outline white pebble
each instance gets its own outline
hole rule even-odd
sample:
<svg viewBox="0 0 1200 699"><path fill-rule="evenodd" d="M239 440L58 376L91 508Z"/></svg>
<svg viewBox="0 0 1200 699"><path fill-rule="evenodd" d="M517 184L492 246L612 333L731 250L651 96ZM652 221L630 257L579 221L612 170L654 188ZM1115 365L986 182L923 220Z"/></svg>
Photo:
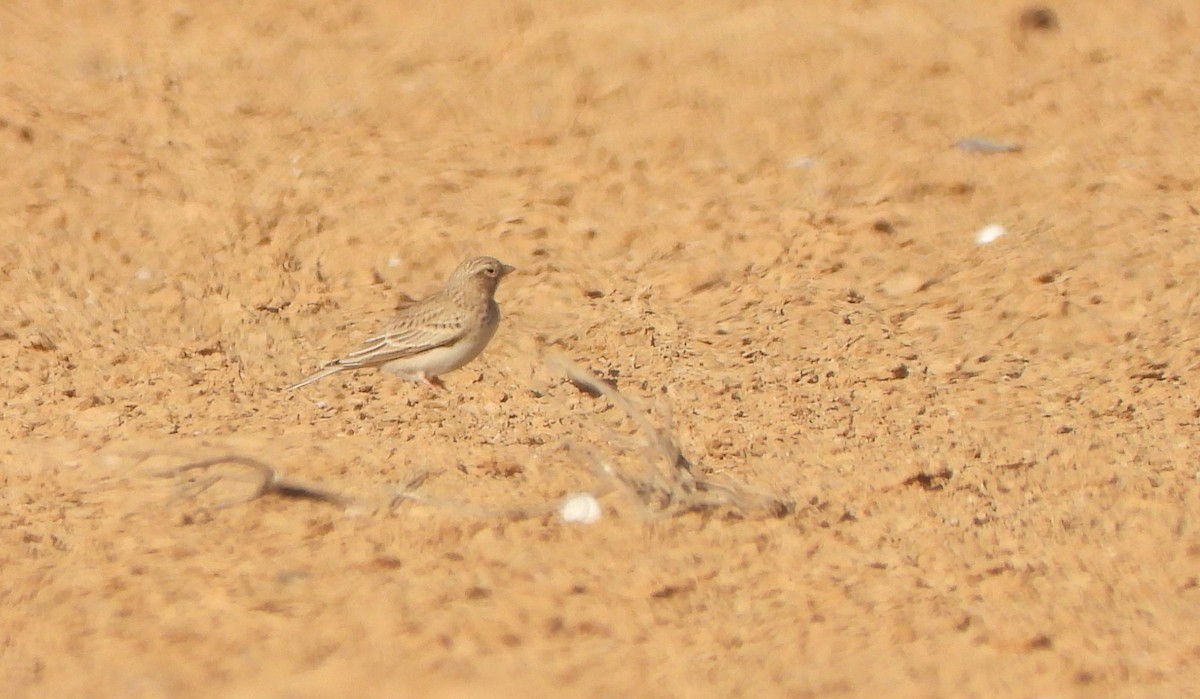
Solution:
<svg viewBox="0 0 1200 699"><path fill-rule="evenodd" d="M580 493L567 496L560 507L559 512L563 521L568 523L593 524L599 521L602 515L601 505L595 497L589 493Z"/></svg>
<svg viewBox="0 0 1200 699"><path fill-rule="evenodd" d="M976 244L981 246L991 244L1008 233L1004 226L997 224L991 224L984 227L978 231L975 237Z"/></svg>
<svg viewBox="0 0 1200 699"><path fill-rule="evenodd" d="M153 277L153 273L149 268L143 267L138 269L135 276L138 280L145 281L149 280Z"/></svg>
<svg viewBox="0 0 1200 699"><path fill-rule="evenodd" d="M388 261L388 266L391 268L396 268L400 266L404 261L398 256L391 256Z"/></svg>

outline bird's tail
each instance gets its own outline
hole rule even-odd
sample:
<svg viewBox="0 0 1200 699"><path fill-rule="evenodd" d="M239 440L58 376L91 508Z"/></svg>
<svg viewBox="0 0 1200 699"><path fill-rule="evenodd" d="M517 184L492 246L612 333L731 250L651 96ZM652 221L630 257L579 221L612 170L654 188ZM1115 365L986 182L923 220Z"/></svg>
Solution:
<svg viewBox="0 0 1200 699"><path fill-rule="evenodd" d="M334 363L328 366L292 385L284 390L290 392L329 376L344 370L347 367Z"/></svg>

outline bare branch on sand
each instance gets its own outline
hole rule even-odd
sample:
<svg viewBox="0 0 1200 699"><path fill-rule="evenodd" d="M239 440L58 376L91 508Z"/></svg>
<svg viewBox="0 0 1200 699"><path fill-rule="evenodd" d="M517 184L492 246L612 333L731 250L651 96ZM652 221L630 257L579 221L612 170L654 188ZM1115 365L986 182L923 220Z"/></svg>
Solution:
<svg viewBox="0 0 1200 699"><path fill-rule="evenodd" d="M331 491L285 479L276 469L261 460L237 454L229 454L188 463L162 471L158 475L162 477L180 479L180 497L194 498L221 482L222 476L209 473L216 467L226 465L244 466L255 478L256 484L251 493L245 498L223 502L217 506L219 509L269 496L275 496L292 499L303 499L343 506L351 504L350 499ZM202 477L184 482L187 474L201 472Z"/></svg>
<svg viewBox="0 0 1200 699"><path fill-rule="evenodd" d="M645 440L648 456L643 468L623 469L601 456L594 447L568 442L568 448L584 460L593 474L612 488L623 491L648 514L673 516L686 513L726 510L730 515L748 517L783 517L795 511L795 504L790 500L734 482L718 482L704 475L682 451L670 428L657 426L622 393L587 369L561 356L551 356L546 362L582 391L594 396L603 396L628 416Z"/></svg>
<svg viewBox="0 0 1200 699"><path fill-rule="evenodd" d="M613 432L604 444L586 444L578 440L566 440L566 447L596 480L592 493L598 495L620 491L647 517L675 516L695 512L721 512L727 516L744 518L781 517L796 511L793 501L725 479L718 481L703 472L683 452L672 431L668 415L665 426L656 425L647 414L613 386L585 368L561 356L549 357L546 364L588 395L606 398L630 419L642 437L642 457L630 459L622 442L627 440ZM357 503L354 499L335 491L286 479L272 465L253 457L231 453L182 464L160 472L160 476L178 479L180 497L195 498L226 481L243 481L249 473L250 492L240 497L223 499L217 509L272 496L325 503L346 508ZM431 474L420 468L387 493L387 510L394 512L407 503L443 509L471 518L520 520L551 515L560 509L559 501L492 509L418 493Z"/></svg>

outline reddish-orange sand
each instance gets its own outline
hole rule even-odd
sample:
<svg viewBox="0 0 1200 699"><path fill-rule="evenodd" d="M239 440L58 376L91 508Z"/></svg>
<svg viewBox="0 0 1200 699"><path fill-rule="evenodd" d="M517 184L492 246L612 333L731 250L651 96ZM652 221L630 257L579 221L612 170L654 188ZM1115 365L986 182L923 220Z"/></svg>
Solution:
<svg viewBox="0 0 1200 699"><path fill-rule="evenodd" d="M1200 302L1200 8L1193 0L1057 2L1040 15L1019 2L964 3L957 0L697 2L130 2L9 2L0 12L0 340L0 686L5 697L1181 697L1200 693ZM437 392L374 371L340 375L291 394L279 390L380 328L402 296L428 294L468 254L492 254L519 268L497 294L507 316L490 348ZM558 353L607 378L676 439L699 476L794 501L788 514L661 511L599 488L595 468L626 472L648 462L633 423L606 399L581 392L544 363ZM164 469L220 454L259 459L291 480L351 497L349 506L271 495L246 501L249 471L230 465L176 479L156 477ZM604 517L594 525L564 525L552 507L574 491L599 491ZM389 506L391 494L423 470L418 500ZM1009 153L956 147L963 138L1021 146ZM990 223L1008 232L988 246L974 239Z"/></svg>

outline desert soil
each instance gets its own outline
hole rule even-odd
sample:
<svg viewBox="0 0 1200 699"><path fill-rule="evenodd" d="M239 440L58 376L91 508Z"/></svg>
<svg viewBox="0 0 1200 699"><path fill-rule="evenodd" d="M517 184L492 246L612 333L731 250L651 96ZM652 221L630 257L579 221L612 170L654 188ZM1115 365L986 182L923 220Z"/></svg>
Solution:
<svg viewBox="0 0 1200 699"><path fill-rule="evenodd" d="M7 697L627 696L632 697L1179 697L1200 692L1199 288L1200 8L1192 0L1057 2L1040 19L1020 3L896 2L290 2L114 3L8 3L0 12L0 354L6 367L0 380L0 683ZM436 391L375 372L339 375L291 394L279 390L379 329L403 297L428 294L469 254L492 254L519 268L498 290L506 320L486 353ZM668 472L622 409L569 383L547 360L570 359L609 381L683 451L695 478L785 500L783 509L713 501L722 491L644 498L617 481ZM253 470L232 462L164 478L172 467L219 456L257 460L292 482L339 494L337 502L254 493ZM554 507L573 492L597 493L604 517L594 524L564 524ZM1020 147L1012 153L954 145L965 138ZM975 234L994 223L1007 234L982 246Z"/></svg>

